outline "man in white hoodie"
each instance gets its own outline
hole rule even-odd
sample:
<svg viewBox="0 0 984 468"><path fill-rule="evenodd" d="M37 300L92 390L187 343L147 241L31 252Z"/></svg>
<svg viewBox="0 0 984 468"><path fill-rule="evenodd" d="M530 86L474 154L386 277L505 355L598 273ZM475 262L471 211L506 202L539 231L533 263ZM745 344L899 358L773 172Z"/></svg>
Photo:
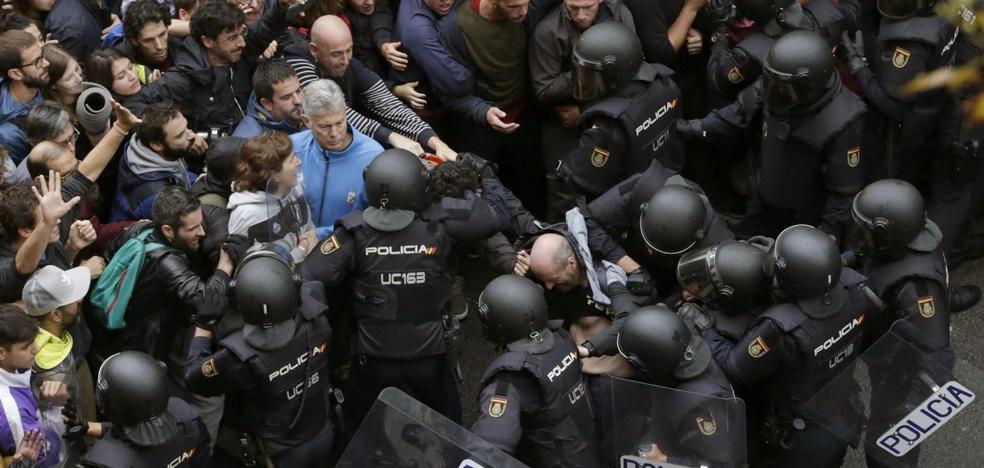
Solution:
<svg viewBox="0 0 984 468"><path fill-rule="evenodd" d="M185 189L189 189L197 176L188 170L185 158L192 155L201 156L207 149L207 142L189 129L187 120L173 104L165 102L148 106L141 116L142 122L137 128L136 134L128 141L118 177L117 192L111 211L110 221L146 219L151 218L151 208L158 192L167 185L178 185Z"/></svg>

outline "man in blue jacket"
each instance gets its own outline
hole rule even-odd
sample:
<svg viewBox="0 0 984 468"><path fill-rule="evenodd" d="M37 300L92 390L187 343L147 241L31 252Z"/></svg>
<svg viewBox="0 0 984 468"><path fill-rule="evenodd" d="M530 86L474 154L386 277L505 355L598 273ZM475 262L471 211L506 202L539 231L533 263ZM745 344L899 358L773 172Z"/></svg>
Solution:
<svg viewBox="0 0 984 468"><path fill-rule="evenodd" d="M301 118L301 107L303 92L297 73L288 63L282 60L272 60L259 63L253 77L253 93L250 98L245 117L236 128L233 135L244 138L251 138L267 131L279 131L290 135L298 132L304 128Z"/></svg>
<svg viewBox="0 0 984 468"><path fill-rule="evenodd" d="M8 157L14 166L26 157L31 147L21 128L29 110L44 100L39 88L46 86L49 80L48 69L49 63L43 58L40 43L31 33L18 30L11 30L0 34L0 145L6 149Z"/></svg>
<svg viewBox="0 0 984 468"><path fill-rule="evenodd" d="M335 222L344 215L352 211L365 209L368 205L363 178L363 171L375 157L383 151L382 146L347 123L345 98L339 86L330 80L322 79L308 85L305 89L302 105L302 120L309 129L291 136L294 149L301 162L305 196L308 202L319 239L327 237L333 230Z"/></svg>

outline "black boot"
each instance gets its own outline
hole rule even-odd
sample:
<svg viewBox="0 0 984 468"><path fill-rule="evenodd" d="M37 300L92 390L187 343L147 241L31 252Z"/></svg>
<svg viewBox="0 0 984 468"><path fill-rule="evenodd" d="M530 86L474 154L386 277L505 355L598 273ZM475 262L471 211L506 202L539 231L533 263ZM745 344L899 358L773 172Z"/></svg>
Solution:
<svg viewBox="0 0 984 468"><path fill-rule="evenodd" d="M950 288L949 307L951 313L957 313L969 309L975 305L980 301L982 294L981 288L975 285L963 285Z"/></svg>

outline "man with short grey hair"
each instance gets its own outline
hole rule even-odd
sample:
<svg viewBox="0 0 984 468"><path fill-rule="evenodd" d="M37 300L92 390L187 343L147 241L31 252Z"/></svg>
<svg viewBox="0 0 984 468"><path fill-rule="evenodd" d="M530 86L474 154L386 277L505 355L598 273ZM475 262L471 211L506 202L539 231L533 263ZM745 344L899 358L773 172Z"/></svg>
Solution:
<svg viewBox="0 0 984 468"><path fill-rule="evenodd" d="M362 174L374 157L383 151L381 145L352 127L346 119L346 106L342 90L332 80L320 79L306 86L302 106L302 120L309 129L290 136L295 152L300 160L305 195L310 207L319 240L325 238L332 232L335 221L351 211L368 207Z"/></svg>

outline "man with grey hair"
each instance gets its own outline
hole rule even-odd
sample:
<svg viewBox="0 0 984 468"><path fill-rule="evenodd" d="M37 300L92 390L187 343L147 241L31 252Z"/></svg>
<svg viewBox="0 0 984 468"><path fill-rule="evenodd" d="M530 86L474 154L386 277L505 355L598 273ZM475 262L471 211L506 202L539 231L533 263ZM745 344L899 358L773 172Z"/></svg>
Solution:
<svg viewBox="0 0 984 468"><path fill-rule="evenodd" d="M309 129L290 136L296 154L301 161L300 171L303 175L305 196L310 206L312 217L319 240L327 237L332 231L336 220L351 211L365 209L368 205L363 179L363 171L375 157L383 151L382 146L350 125L347 120L345 99L341 89L332 80L322 79L310 83L305 89L302 105L302 120Z"/></svg>

